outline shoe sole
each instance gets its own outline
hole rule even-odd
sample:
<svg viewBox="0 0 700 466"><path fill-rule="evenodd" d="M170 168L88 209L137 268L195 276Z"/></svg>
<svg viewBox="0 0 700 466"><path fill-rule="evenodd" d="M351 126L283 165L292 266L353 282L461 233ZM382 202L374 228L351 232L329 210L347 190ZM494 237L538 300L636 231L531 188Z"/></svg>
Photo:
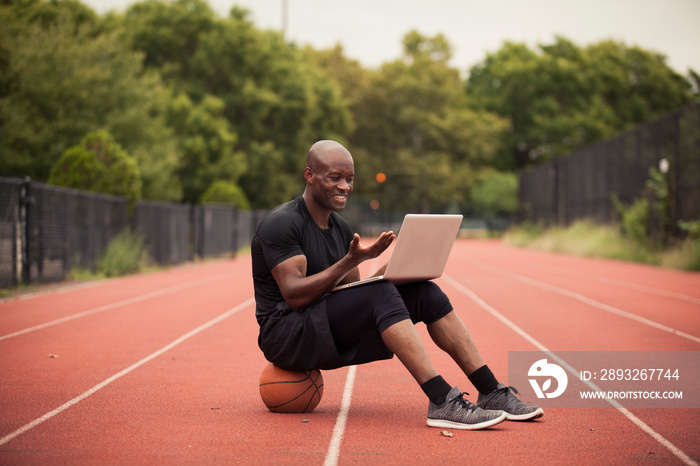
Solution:
<svg viewBox="0 0 700 466"><path fill-rule="evenodd" d="M507 420L512 421L519 421L532 420L537 419L543 416L544 412L543 412L542 408L538 408L538 409L530 413L519 415L515 415L507 413L506 412Z"/></svg>
<svg viewBox="0 0 700 466"><path fill-rule="evenodd" d="M466 424L452 421L437 419L432 419L428 418L426 422L428 426L432 427L445 428L469 430L477 430L487 428L500 423L507 419L507 415L504 411L499 417L478 423L474 424Z"/></svg>

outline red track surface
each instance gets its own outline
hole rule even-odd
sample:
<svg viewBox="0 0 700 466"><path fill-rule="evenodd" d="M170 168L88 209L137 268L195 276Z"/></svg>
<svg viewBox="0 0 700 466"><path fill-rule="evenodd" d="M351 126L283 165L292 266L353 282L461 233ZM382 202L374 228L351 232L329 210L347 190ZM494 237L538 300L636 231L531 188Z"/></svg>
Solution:
<svg viewBox="0 0 700 466"><path fill-rule="evenodd" d="M0 303L0 464L231 464L325 464L532 463L637 463L654 458L668 464L692 464L700 459L700 409L635 409L627 416L616 409L548 409L541 420L528 423L506 422L484 432L456 431L451 439L424 425L428 401L397 359L323 373L326 391L319 407L312 414L270 414L259 399L257 383L265 361L257 347L249 256L60 290ZM578 258L510 248L497 241L457 241L444 277L438 280L469 327L485 359L497 376L506 382L508 351L533 351L545 347L553 351L700 350L700 275L617 262ZM424 328L419 328L433 361L448 382L476 394L454 363L431 343ZM685 332L685 336L648 325L649 321ZM353 382L347 391L344 411L343 396L347 381Z"/></svg>

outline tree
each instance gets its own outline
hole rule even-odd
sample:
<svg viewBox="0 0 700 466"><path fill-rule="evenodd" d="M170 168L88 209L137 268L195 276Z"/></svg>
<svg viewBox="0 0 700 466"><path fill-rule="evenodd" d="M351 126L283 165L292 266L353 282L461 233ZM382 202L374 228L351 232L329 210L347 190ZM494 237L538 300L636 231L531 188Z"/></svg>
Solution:
<svg viewBox="0 0 700 466"><path fill-rule="evenodd" d="M109 194L125 196L132 207L141 197L141 179L138 164L114 139L107 131L99 131L85 135L80 144L65 150L51 170L48 183L77 189Z"/></svg>
<svg viewBox="0 0 700 466"><path fill-rule="evenodd" d="M147 66L160 72L177 97L177 113L170 123L178 128L180 146L186 157L180 174L189 200L197 199L213 179L212 175L231 163L236 171L223 177L243 187L253 206L262 208L274 206L270 202L300 188L305 153L315 140L323 138L339 138L348 133L350 126L349 113L337 85L312 64L296 46L286 43L278 33L258 30L248 19L246 10L234 7L228 18L217 18L200 0L180 0L173 2L151 0L131 6L124 18L125 29L131 36L130 43L145 54ZM183 104L202 117L195 121L182 113ZM239 154L244 154L246 163L240 163ZM275 160L274 171L269 162Z"/></svg>
<svg viewBox="0 0 700 466"><path fill-rule="evenodd" d="M692 99L691 85L689 81L666 65L666 56L636 47L628 47L621 43L610 41L603 41L589 46L584 50L593 66L592 78L597 80L603 99L614 111L616 128L627 128L636 124L652 120L664 113L689 103Z"/></svg>
<svg viewBox="0 0 700 466"><path fill-rule="evenodd" d="M237 135L231 132L229 121L223 117L224 105L223 101L211 95L206 95L200 103L196 104L185 94L181 94L171 101L168 110L168 122L175 132L183 154L182 163L178 172L184 191L184 201L197 202L208 187L216 180L225 180L236 184L247 168L244 154L235 150Z"/></svg>
<svg viewBox="0 0 700 466"><path fill-rule="evenodd" d="M2 8L2 14L11 26L1 32L0 46L6 51L0 96L0 144L3 148L0 170L6 175L23 176L28 175L38 180L46 180L53 165L65 149L78 143L85 134L102 129L108 131L130 153L137 158L142 175L144 195L152 199L179 199L182 193L173 172L179 163L179 154L171 142L172 134L163 121L163 103L169 96L156 74L143 73L142 56L129 50L117 32L102 33L90 22L77 23L69 13L56 13L50 20L40 21L30 12L33 4L45 6L44 2L18 3ZM50 3L58 8L65 2Z"/></svg>
<svg viewBox="0 0 700 466"><path fill-rule="evenodd" d="M466 87L473 108L490 111L510 120L512 127L505 137L504 149L498 154L495 166L505 170L519 169L534 163L563 155L651 119L691 101L690 84L665 64L665 58L661 55L610 41L605 41L582 48L559 36L552 45L540 45L537 51L532 51L523 44L506 42L500 50L487 56L483 62L472 68Z"/></svg>
<svg viewBox="0 0 700 466"><path fill-rule="evenodd" d="M256 208L269 208L290 200L294 196L301 194L303 187L303 180L301 168L297 171L280 170L285 164L285 154L271 142L259 143L253 141L247 151L249 168L245 176L241 178L240 184L251 201L251 205ZM298 156L303 164L304 159Z"/></svg>
<svg viewBox="0 0 700 466"><path fill-rule="evenodd" d="M173 87L176 93L187 92L201 98L205 90L193 88L189 84L199 84L190 80L190 65L193 57L199 48L202 37L214 28L218 18L204 0L178 0L170 2L159 0L146 0L130 5L123 18L127 39L133 49L144 53L144 63L147 68L158 69L167 83Z"/></svg>
<svg viewBox="0 0 700 466"><path fill-rule="evenodd" d="M372 179L377 172L386 173L386 182L379 185L369 183L378 192L364 192L373 196L381 194L380 204L394 210L427 212L451 204L465 203L475 168L489 163L493 153L498 150L499 139L507 122L491 114L470 110L457 69L449 68L448 61L452 53L449 44L441 34L430 39L414 31L404 37L404 55L401 59L385 64L370 76L370 83L355 108L356 128L350 140L360 168L358 179ZM358 191L365 189L358 182Z"/></svg>
<svg viewBox="0 0 700 466"><path fill-rule="evenodd" d="M308 46L304 49L306 59L313 63L328 77L339 86L340 91L352 114L354 114L355 107L362 99L363 94L367 92L370 81L371 72L367 69L363 68L359 61L345 57L342 45L338 44L335 47L324 50L316 50Z"/></svg>

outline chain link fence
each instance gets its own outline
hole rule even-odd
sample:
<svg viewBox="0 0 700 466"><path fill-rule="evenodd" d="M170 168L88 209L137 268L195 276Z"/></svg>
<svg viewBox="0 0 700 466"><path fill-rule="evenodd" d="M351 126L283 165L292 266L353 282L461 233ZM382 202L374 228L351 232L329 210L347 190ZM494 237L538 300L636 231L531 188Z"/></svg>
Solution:
<svg viewBox="0 0 700 466"><path fill-rule="evenodd" d="M558 158L520 174L519 192L521 220L567 225L578 219L590 219L600 223L610 223L618 220L618 213L611 199L614 193L624 204L631 204L636 199L650 195L646 189L650 169L655 168L666 175L668 181L671 225L675 226L679 220L700 220L700 104L694 103L670 113L659 119L639 126L610 139L590 146L565 157Z"/></svg>
<svg viewBox="0 0 700 466"><path fill-rule="evenodd" d="M193 211L194 219L194 252L196 256L204 258L225 254L230 251L238 249L236 236L237 210L227 205L217 205L212 204L206 205L196 206Z"/></svg>
<svg viewBox="0 0 700 466"><path fill-rule="evenodd" d="M32 283L43 282L53 282L62 280L75 268L95 270L97 262L112 238L128 226L126 212L127 202L125 198L32 182L25 184L26 216L26 242L24 246L24 281Z"/></svg>
<svg viewBox="0 0 700 466"><path fill-rule="evenodd" d="M22 284L55 282L67 279L76 269L96 271L97 265L112 239L128 228L141 235L149 258L158 265L172 265L199 258L234 255L241 249L248 247L258 223L268 211L239 211L231 205L193 205L165 202L139 201L129 215L127 200L123 197L88 192L19 179L0 177L0 288L7 288Z"/></svg>
<svg viewBox="0 0 700 466"><path fill-rule="evenodd" d="M165 202L141 201L134 208L134 230L142 236L151 259L161 265L170 265L180 263L192 259L192 254L190 248L190 238L191 206L187 204L180 204Z"/></svg>

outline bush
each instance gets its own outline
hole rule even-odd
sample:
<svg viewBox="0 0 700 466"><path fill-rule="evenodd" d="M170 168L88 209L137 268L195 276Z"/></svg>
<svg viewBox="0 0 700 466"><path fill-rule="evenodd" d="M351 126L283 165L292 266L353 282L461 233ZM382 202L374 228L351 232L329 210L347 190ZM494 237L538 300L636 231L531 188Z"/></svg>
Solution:
<svg viewBox="0 0 700 466"><path fill-rule="evenodd" d="M616 195L612 195L611 198L621 218L621 225L623 233L635 243L645 248L649 248L650 242L648 227L649 221L649 200L645 198L636 199L634 203L629 206L623 204Z"/></svg>
<svg viewBox="0 0 700 466"><path fill-rule="evenodd" d="M113 138L107 131L99 131L85 136L79 145L66 149L52 168L48 183L56 185L95 192L125 196L128 200L132 207L141 197L141 176L136 160L127 153Z"/></svg>
<svg viewBox="0 0 700 466"><path fill-rule="evenodd" d="M121 276L140 271L143 262L146 258L146 253L144 243L141 236L129 230L125 230L111 240L103 256L99 261L97 265L97 272L107 277Z"/></svg>
<svg viewBox="0 0 700 466"><path fill-rule="evenodd" d="M221 180L213 182L206 191L202 195L199 202L206 203L219 203L234 204L241 210L250 210L250 204L246 196L241 187L234 183L226 181Z"/></svg>

